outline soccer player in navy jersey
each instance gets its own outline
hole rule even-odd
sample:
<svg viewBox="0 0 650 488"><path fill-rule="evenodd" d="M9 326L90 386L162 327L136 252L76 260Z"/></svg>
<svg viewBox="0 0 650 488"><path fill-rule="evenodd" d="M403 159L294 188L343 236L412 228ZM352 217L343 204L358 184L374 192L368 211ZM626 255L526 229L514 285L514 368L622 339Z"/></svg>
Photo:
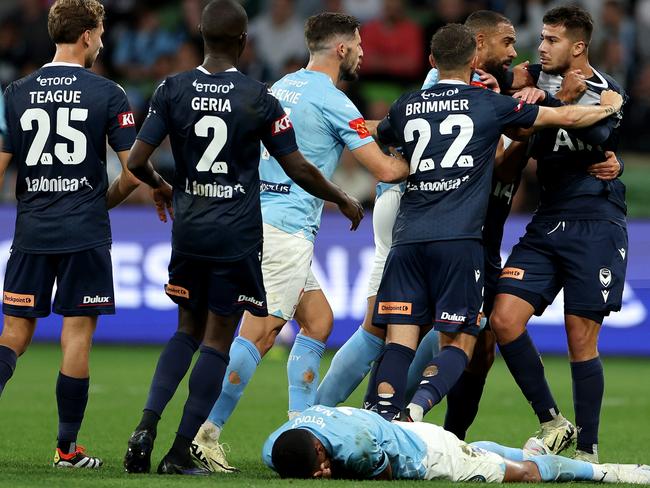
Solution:
<svg viewBox="0 0 650 488"><path fill-rule="evenodd" d="M575 440L576 430L561 414L547 384L539 355L526 330L527 321L534 315L540 315L560 290L564 290L565 323L573 383L575 418L577 427L577 458L597 462L598 426L604 387L604 375L597 348L601 324L609 312L620 310L627 262L627 247L625 187L618 178L605 182L599 173L592 174L587 167L601 160L607 152L616 150L621 113L605 122L596 133L550 129L537 133L531 141L531 156L537 160L537 173L541 186L540 204L524 236L514 248L499 279L495 307L490 320L503 358L541 423L541 429L537 436L530 438L525 447L538 452L559 452ZM539 49L541 64L529 69L538 87L553 93L557 91L564 77L582 77L585 89L576 102L581 105L597 104L603 90L623 91L613 79L589 64L588 51L593 25L589 12L577 7L560 7L546 12Z"/></svg>
<svg viewBox="0 0 650 488"><path fill-rule="evenodd" d="M506 130L563 126L586 127L610 116L620 109L622 102L620 95L610 91L603 92L600 107L536 107L468 84L475 61L476 42L470 30L464 26L453 24L444 27L432 38L431 56L440 71L441 80L434 88L404 95L392 107L386 122L411 162L411 171L394 228L394 239L378 293L373 324L388 326L386 346L377 366L373 405L384 418L392 418L404 408L406 373L414 355L420 327L432 324L440 333L441 351L436 361L425 369L421 383L413 401L418 403L424 398L436 403L449 391L467 365L476 340L483 288L483 250L480 239L490 187L495 150L501 134Z"/></svg>
<svg viewBox="0 0 650 488"><path fill-rule="evenodd" d="M117 84L89 71L102 46L104 7L96 0L56 0L48 13L48 31L56 47L55 59L32 74L9 85L6 91L7 134L0 156L0 181L11 161L17 166L16 196L18 201L15 234L6 270L3 295L4 326L0 340L0 391L12 376L18 356L24 353L32 338L38 318L50 315L54 280L57 284L53 310L64 317L61 337L62 359L56 387L59 423L54 465L58 467L96 468L102 465L101 459L87 455L76 442L88 399L89 377L88 359L98 316L115 312L110 251L111 237L108 209L120 203L139 183L127 169L127 157L136 135L133 116L123 89ZM106 138L122 163L122 173L109 187L106 166Z"/></svg>
<svg viewBox="0 0 650 488"><path fill-rule="evenodd" d="M130 439L124 462L127 472L147 472L150 468L150 458L160 416L188 369L197 348L200 352L189 379L189 393L174 443L159 465L157 473L197 475L210 473L206 469L195 465L190 450L192 440L220 394L234 332L245 310L256 317L267 317L267 301L262 275L262 218L260 206L260 141L297 185L319 198L336 203L356 229L363 215L361 205L327 180L317 168L306 160L298 149L292 124L279 102L264 85L240 73L235 67L246 43L247 15L242 6L234 0L214 0L203 9L200 27L206 54L204 63L195 69L167 78L154 93L148 115L134 145L128 164L133 173L156 190L160 202L169 205L173 202L172 254L166 293L179 307L178 329L161 353L141 420ZM147 159L168 134L176 164L172 189L154 170Z"/></svg>

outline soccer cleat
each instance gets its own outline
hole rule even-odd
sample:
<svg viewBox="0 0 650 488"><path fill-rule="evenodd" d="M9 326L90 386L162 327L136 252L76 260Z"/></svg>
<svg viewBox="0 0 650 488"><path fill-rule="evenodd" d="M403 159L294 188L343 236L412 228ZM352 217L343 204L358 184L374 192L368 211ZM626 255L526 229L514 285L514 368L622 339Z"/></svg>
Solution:
<svg viewBox="0 0 650 488"><path fill-rule="evenodd" d="M650 484L650 466L638 464L602 464L593 466L602 474L602 479L596 481L607 483L620 483L643 484Z"/></svg>
<svg viewBox="0 0 650 488"><path fill-rule="evenodd" d="M168 453L161 461L157 469L157 474L167 474L169 475L174 474L192 476L207 476L211 474L211 472L202 466L198 466L191 462L187 465L178 464L170 458Z"/></svg>
<svg viewBox="0 0 650 488"><path fill-rule="evenodd" d="M212 473L228 473L239 472L239 469L229 465L226 456L226 450L230 450L228 446L217 442L205 443L199 442L196 438L190 446L190 450L193 460Z"/></svg>
<svg viewBox="0 0 650 488"><path fill-rule="evenodd" d="M64 453L58 448L55 451L53 466L59 468L77 468L96 469L102 466L103 462L100 458L88 456L85 453L85 448L82 446L77 446L74 452L68 454Z"/></svg>
<svg viewBox="0 0 650 488"><path fill-rule="evenodd" d="M410 412L409 408L405 408L405 409L401 411L394 417L393 421L398 422L403 422L411 423L415 422L411 415Z"/></svg>
<svg viewBox="0 0 650 488"><path fill-rule="evenodd" d="M572 444L576 438L576 428L565 418L560 414L551 421L542 423L539 430L534 437L529 438L523 448L525 455L531 455L558 454Z"/></svg>
<svg viewBox="0 0 650 488"><path fill-rule="evenodd" d="M153 450L155 435L147 429L134 431L128 442L128 447L124 459L124 467L126 472L131 473L149 473L151 466L151 454Z"/></svg>
<svg viewBox="0 0 650 488"><path fill-rule="evenodd" d="M599 462L597 450L593 453L589 453L581 450L576 449L576 450L572 459L587 462L594 464L598 464Z"/></svg>

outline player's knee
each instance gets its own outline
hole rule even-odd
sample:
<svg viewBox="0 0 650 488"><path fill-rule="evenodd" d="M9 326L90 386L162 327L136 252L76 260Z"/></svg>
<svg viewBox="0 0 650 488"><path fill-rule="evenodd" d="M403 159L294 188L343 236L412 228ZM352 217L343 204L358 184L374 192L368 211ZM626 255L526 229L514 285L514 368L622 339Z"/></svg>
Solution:
<svg viewBox="0 0 650 488"><path fill-rule="evenodd" d="M570 360L574 362L584 361L592 359L598 355L597 339L587 335L580 336L574 335L568 337L568 345Z"/></svg>
<svg viewBox="0 0 650 488"><path fill-rule="evenodd" d="M13 350L16 354L18 356L22 355L27 349L31 342L32 336L28 334L21 333L18 331L5 328L2 333L0 337L0 344L1 344Z"/></svg>
<svg viewBox="0 0 650 488"><path fill-rule="evenodd" d="M542 481L541 475L537 466L534 462L530 461L524 461L522 468L522 475L521 482L537 483Z"/></svg>

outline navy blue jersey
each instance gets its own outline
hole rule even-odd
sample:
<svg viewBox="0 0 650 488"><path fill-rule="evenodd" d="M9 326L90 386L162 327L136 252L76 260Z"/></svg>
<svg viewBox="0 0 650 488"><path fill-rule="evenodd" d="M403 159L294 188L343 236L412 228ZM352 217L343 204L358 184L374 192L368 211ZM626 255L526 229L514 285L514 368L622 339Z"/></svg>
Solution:
<svg viewBox="0 0 650 488"><path fill-rule="evenodd" d="M64 63L50 63L28 76L9 85L5 93L6 105L7 135L4 139L3 151L13 155L12 160L17 166L16 196L18 201L15 235L13 245L16 249L29 253L66 253L89 249L111 243L111 237L106 198L108 179L106 168L106 140L116 152L130 149L135 139L134 119L129 107L126 95L120 86L87 70L79 65Z"/></svg>
<svg viewBox="0 0 650 488"><path fill-rule="evenodd" d="M417 242L458 239L481 239L481 232L485 219L497 143L504 128L531 127L537 116L539 108L505 96L459 82L443 81L429 89L406 94L393 104L389 113L389 121L411 167L405 193L402 199L393 232L393 245Z"/></svg>
<svg viewBox="0 0 650 488"><path fill-rule="evenodd" d="M617 113L599 124L596 130L584 130L546 129L535 134L531 140L531 156L537 160L537 173L541 188L540 204L535 216L536 220L556 220L561 216L562 220L579 219L604 219L622 222L626 214L625 195L625 185L618 179L611 181L602 181L590 175L587 170L590 165L605 161L605 151L616 151L619 139L619 127L622 113ZM613 90L625 95L621 87L610 77L595 70L593 77L587 81L587 90L576 103L588 105L599 104L601 91L606 90ZM563 77L542 72L540 65L533 65L528 68L538 87L555 94L560 88Z"/></svg>
<svg viewBox="0 0 650 488"><path fill-rule="evenodd" d="M155 92L148 115L137 138L156 147L169 134L175 165L175 171L173 180L175 217L172 234L172 247L177 254L198 258L222 261L237 260L252 252L262 240L262 223L260 205L260 184L258 170L260 155L260 140L275 158L298 150L292 125L279 103L269 92L266 86L233 69L213 74L201 67L167 78Z"/></svg>

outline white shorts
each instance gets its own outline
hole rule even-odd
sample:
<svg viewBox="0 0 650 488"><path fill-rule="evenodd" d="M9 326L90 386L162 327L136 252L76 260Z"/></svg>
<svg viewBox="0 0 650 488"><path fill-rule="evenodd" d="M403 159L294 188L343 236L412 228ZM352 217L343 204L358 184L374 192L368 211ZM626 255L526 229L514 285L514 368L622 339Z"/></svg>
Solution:
<svg viewBox="0 0 650 488"><path fill-rule="evenodd" d="M292 319L304 291L311 291L321 289L311 270L311 263L313 256L313 243L300 236L290 234L264 223L263 227L264 241L263 247L262 268L263 277L267 298L267 306L269 314L288 321Z"/></svg>
<svg viewBox="0 0 650 488"><path fill-rule="evenodd" d="M455 435L439 426L423 422L405 423L399 421L399 426L414 433L423 440L427 447L427 456L425 463L427 470L424 479L431 480L439 479L455 482L463 482L474 481L499 483L503 481L505 473L505 463L502 457L494 453L472 446L458 439Z"/></svg>
<svg viewBox="0 0 650 488"><path fill-rule="evenodd" d="M376 296L382 277L386 260L392 244L392 232L398 211L402 194L398 184L385 191L375 202L373 213L373 227L375 248L375 252L373 266L370 276L367 294L368 297Z"/></svg>

